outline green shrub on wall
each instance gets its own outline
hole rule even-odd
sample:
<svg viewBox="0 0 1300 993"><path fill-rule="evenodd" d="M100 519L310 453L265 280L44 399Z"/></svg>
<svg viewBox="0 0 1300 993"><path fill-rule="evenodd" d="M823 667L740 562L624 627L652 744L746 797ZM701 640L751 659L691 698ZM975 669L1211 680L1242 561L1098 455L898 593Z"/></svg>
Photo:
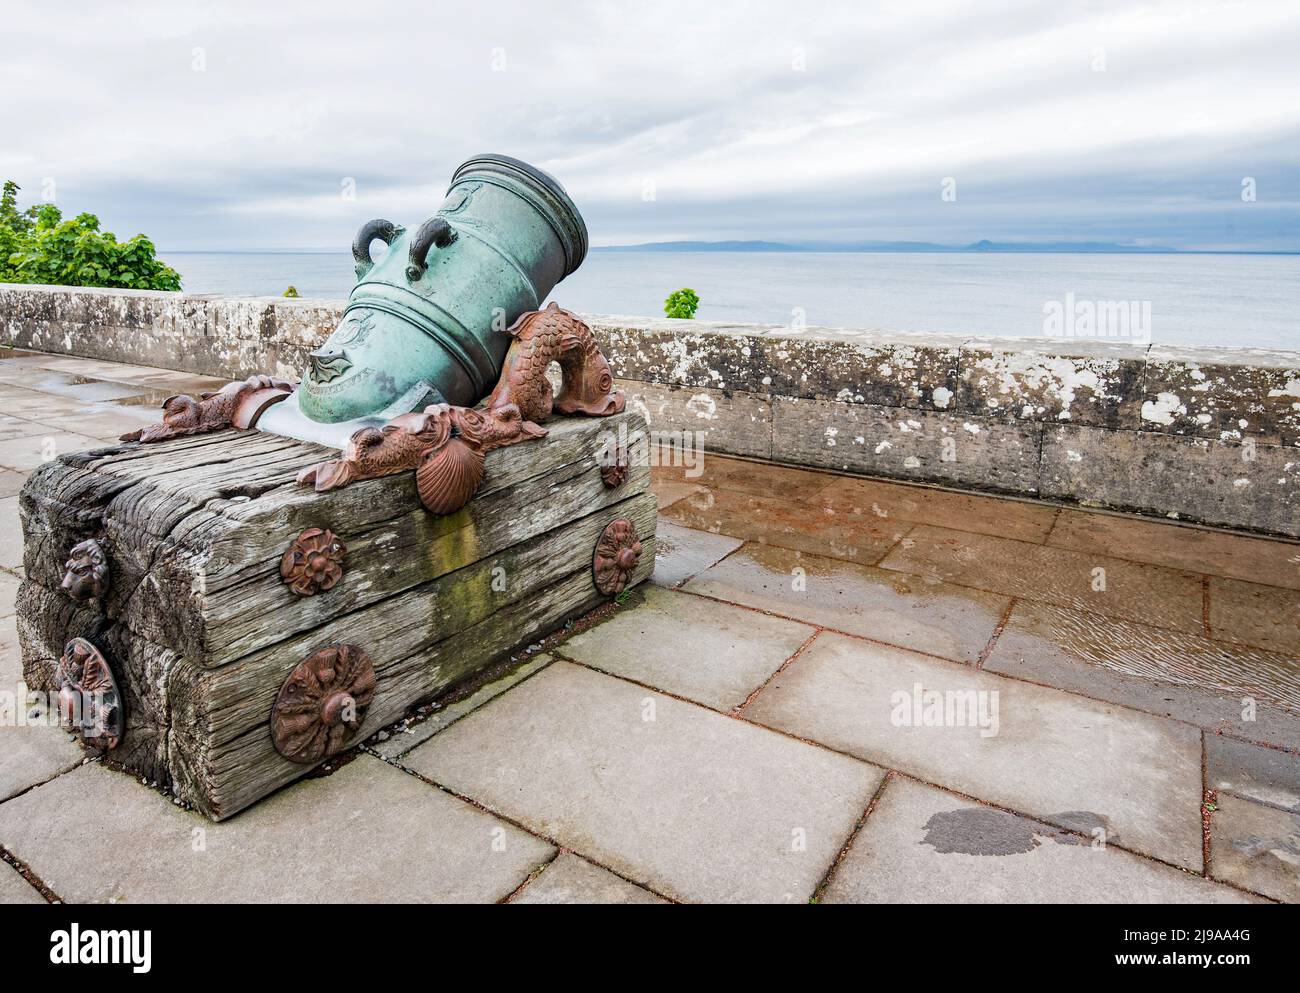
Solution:
<svg viewBox="0 0 1300 993"><path fill-rule="evenodd" d="M665 302L664 310L666 315L671 318L693 319L697 310L700 300L694 289L682 288L670 294Z"/></svg>
<svg viewBox="0 0 1300 993"><path fill-rule="evenodd" d="M142 234L120 243L113 233L100 231L98 217L87 212L65 221L60 210L52 204L42 204L20 212L17 207L18 184L7 181L0 199L0 281L6 282L180 291L181 275L156 258L154 244Z"/></svg>

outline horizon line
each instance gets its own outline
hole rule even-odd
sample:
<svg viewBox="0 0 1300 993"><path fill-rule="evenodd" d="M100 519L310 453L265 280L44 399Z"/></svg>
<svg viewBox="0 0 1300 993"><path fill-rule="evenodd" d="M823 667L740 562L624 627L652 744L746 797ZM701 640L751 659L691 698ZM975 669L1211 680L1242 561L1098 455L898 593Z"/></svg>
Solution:
<svg viewBox="0 0 1300 993"><path fill-rule="evenodd" d="M589 251L662 252L665 246L680 254L834 254L1015 254L1140 255L1300 255L1300 247L1291 249L1256 249L1148 247L1122 245L1072 248L1056 243L994 243L988 248L973 247L979 243L962 246L903 242L882 244L878 246L845 244L842 248L829 245L806 246L795 243L771 243L756 239L743 241L673 241L597 246L592 246ZM349 247L301 247L237 249L229 248L166 248L155 246L157 256L202 254L249 255L339 254L351 256ZM765 248L718 248L719 246L773 245Z"/></svg>

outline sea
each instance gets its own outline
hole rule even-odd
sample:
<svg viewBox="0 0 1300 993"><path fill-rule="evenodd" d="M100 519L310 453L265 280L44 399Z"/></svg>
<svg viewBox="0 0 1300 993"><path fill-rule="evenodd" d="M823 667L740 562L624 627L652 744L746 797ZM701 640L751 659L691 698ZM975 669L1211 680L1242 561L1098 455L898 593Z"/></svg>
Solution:
<svg viewBox="0 0 1300 993"><path fill-rule="evenodd" d="M594 249L579 270L557 286L550 297L569 309L588 314L662 316L664 298L677 288L690 287L700 296L698 320L810 327L899 330L997 337L1091 339L1300 351L1300 255L1207 254L850 252L604 251ZM349 251L336 252L159 252L181 274L186 293L279 296L292 284L303 297L345 299L355 280Z"/></svg>

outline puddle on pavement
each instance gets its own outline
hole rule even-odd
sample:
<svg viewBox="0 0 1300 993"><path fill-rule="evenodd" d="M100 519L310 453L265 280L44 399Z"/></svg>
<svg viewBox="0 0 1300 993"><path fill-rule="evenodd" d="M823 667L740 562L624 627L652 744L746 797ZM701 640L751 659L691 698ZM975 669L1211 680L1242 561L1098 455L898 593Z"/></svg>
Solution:
<svg viewBox="0 0 1300 993"><path fill-rule="evenodd" d="M674 502L662 511L664 517L684 527L782 546L841 559L871 564L878 561L911 525L904 523L896 525L866 515L847 513L819 504L815 493L802 502L752 494L700 485L700 489Z"/></svg>
<svg viewBox="0 0 1300 993"><path fill-rule="evenodd" d="M750 543L693 579L687 589L895 645L967 663L975 662L989 641L1010 600L1004 596L943 584L924 578L770 545Z"/></svg>
<svg viewBox="0 0 1300 993"><path fill-rule="evenodd" d="M1058 831L1016 815L992 808L974 807L936 813L929 818L924 826L926 834L920 843L931 845L938 854L962 854L978 856L1003 856L1025 854L1040 846L1040 838L1048 838L1061 844L1072 845L1088 844L1088 840L1064 831ZM1095 831L1103 831L1106 842L1118 842L1118 836L1107 831L1107 821L1096 813L1073 811L1048 816L1046 820L1096 838Z"/></svg>
<svg viewBox="0 0 1300 993"><path fill-rule="evenodd" d="M187 391L178 388L168 389L149 388L146 392L126 397L115 399L113 403L123 406L160 406L167 398Z"/></svg>
<svg viewBox="0 0 1300 993"><path fill-rule="evenodd" d="M1015 607L999 648L1019 657L1053 658L1063 656L1130 676L1186 684L1221 692L1259 696L1294 710L1300 710L1300 660L1278 653L1216 641L1181 632L1117 621L1098 614L1043 605L1021 604Z"/></svg>

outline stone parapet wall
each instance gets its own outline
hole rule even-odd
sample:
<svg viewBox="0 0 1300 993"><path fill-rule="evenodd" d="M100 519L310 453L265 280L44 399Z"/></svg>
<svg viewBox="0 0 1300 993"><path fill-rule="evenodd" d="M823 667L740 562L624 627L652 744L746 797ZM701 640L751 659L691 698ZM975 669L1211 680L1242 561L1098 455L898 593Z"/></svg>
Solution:
<svg viewBox="0 0 1300 993"><path fill-rule="evenodd" d="M861 474L1066 501L1300 537L1300 353L1238 348L1193 348L1042 339L998 339L908 332L741 325L585 314L629 397L656 430L702 432L705 450ZM199 296L150 292L0 285L0 336L10 346L239 378L259 371L296 377L305 365L306 354L327 336L339 317L344 301Z"/></svg>

